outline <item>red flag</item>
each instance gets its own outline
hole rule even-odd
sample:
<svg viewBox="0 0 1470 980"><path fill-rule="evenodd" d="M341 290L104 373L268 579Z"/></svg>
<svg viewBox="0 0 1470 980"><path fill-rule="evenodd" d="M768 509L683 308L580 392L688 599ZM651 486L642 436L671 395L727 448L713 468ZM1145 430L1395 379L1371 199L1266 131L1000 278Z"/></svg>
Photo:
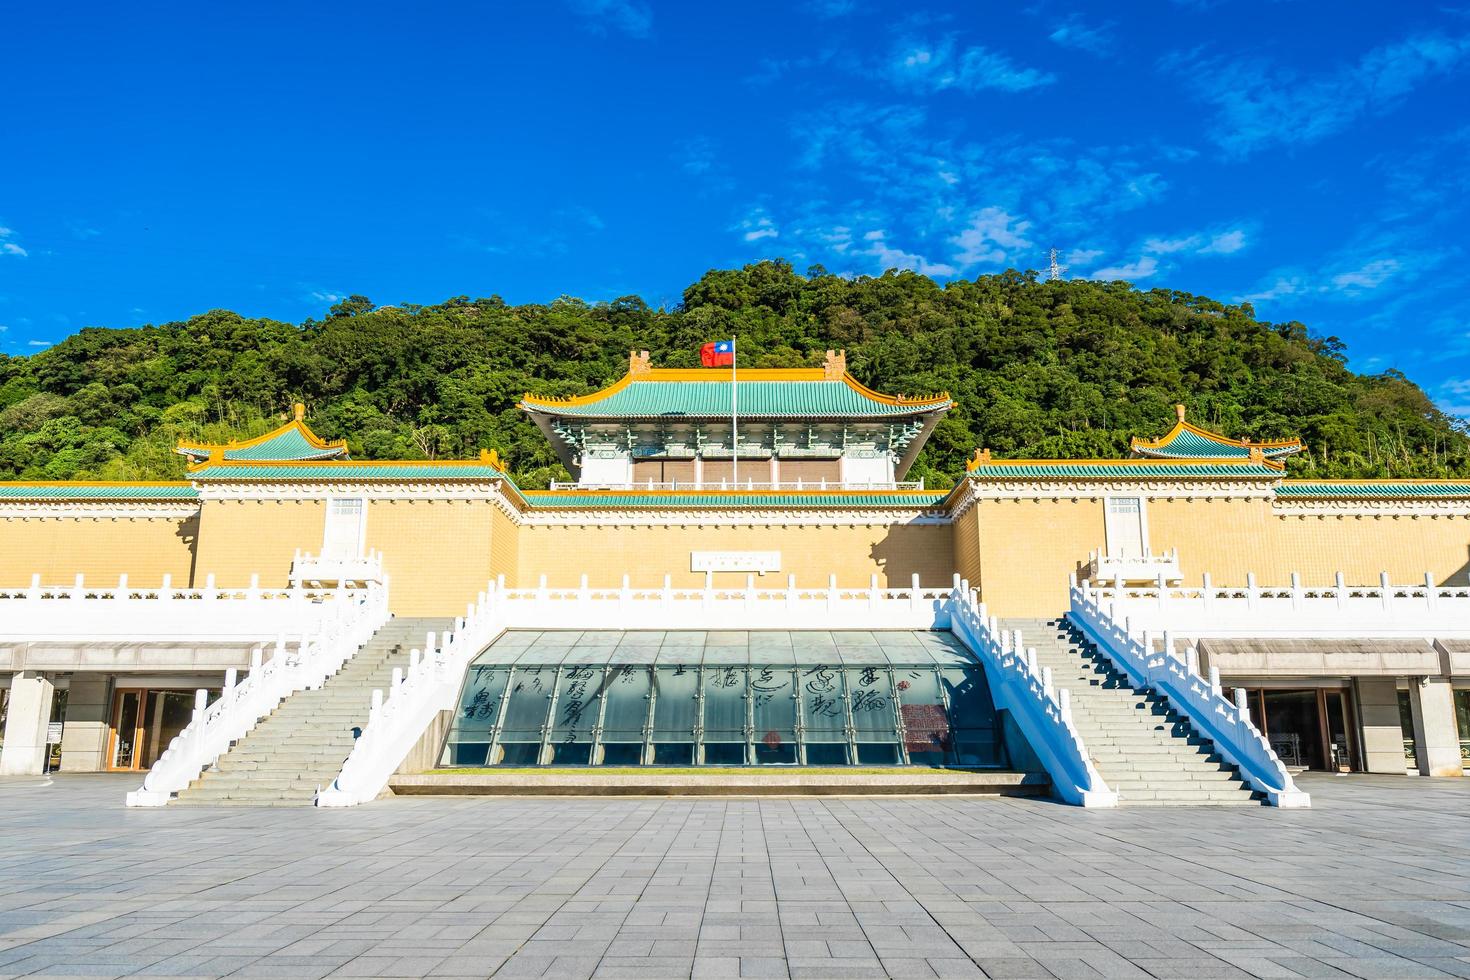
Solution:
<svg viewBox="0 0 1470 980"><path fill-rule="evenodd" d="M703 344L700 351L701 364L705 367L715 367L732 366L734 362L733 342L726 340Z"/></svg>

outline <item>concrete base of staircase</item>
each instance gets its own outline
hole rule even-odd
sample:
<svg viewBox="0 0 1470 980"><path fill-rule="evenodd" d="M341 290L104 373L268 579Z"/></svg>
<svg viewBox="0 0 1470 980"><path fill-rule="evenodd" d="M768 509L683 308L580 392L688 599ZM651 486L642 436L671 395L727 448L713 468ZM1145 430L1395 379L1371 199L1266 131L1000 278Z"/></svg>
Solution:
<svg viewBox="0 0 1470 980"><path fill-rule="evenodd" d="M1050 779L1043 773L937 770L850 773L755 770L738 769L681 773L594 772L588 771L532 772L522 771L395 775L389 782L394 795L479 796L680 796L937 795L1044 796L1050 792Z"/></svg>

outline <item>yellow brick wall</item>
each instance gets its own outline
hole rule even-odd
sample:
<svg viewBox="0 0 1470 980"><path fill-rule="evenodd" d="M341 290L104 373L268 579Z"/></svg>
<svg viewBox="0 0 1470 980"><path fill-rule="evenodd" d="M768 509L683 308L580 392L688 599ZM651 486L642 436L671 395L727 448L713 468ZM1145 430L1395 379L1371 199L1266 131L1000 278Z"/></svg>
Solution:
<svg viewBox="0 0 1470 980"><path fill-rule="evenodd" d="M200 539L196 564L196 585L202 585L210 573L216 575L216 584L222 587L248 586L251 574L259 574L261 586L282 588L288 584L291 564L295 551L318 552L322 546L326 507L325 500L206 500L201 504Z"/></svg>
<svg viewBox="0 0 1470 980"><path fill-rule="evenodd" d="M1177 549L1185 582L1198 583L1206 571L1218 585L1241 585L1252 571L1261 585L1286 585L1293 571L1300 573L1305 584L1329 584L1338 570L1353 584L1375 583L1383 570L1398 584L1418 583L1428 570L1440 584L1470 584L1470 517L1428 516L1356 516L1300 517L1276 513L1269 499L1157 497L1145 500L1150 549L1156 553ZM954 552L963 567L972 540L978 549L982 597L997 615L1029 617L1058 614L1066 608L1068 575L1086 561L1091 550L1106 545L1102 500L981 500L971 511L979 516L972 526L956 523Z"/></svg>
<svg viewBox="0 0 1470 980"><path fill-rule="evenodd" d="M1102 548L1105 542L1103 504L1100 499L981 499L971 509L976 514L975 531L979 542L981 597L992 614L1003 616L1036 617L1061 615L1066 609L1068 576L1086 563L1092 550Z"/></svg>
<svg viewBox="0 0 1470 980"><path fill-rule="evenodd" d="M1369 516L1343 515L1320 519L1316 517L1276 516L1273 539L1277 544L1276 580L1284 582L1291 571L1299 571L1305 583L1330 582L1337 571L1342 571L1350 584L1376 582L1381 571L1387 571L1396 584L1420 583L1425 572L1430 572L1439 585L1470 585L1470 516Z"/></svg>
<svg viewBox="0 0 1470 980"><path fill-rule="evenodd" d="M78 572L99 585L115 585L120 574L128 574L130 584L145 587L160 585L163 574L171 574L173 585L190 586L199 524L197 516L185 519L157 517L139 518L69 517L0 517L0 585L12 587L28 585L33 574L41 574L44 585L73 583Z"/></svg>
<svg viewBox="0 0 1470 980"><path fill-rule="evenodd" d="M492 515L491 526L491 578L504 575L507 583L515 583L518 577L519 549L519 528L504 512L497 508Z"/></svg>
<svg viewBox="0 0 1470 980"><path fill-rule="evenodd" d="M384 569L390 577L390 604L395 614L402 616L463 616L466 607L493 577L494 519L500 512L487 500L370 500L367 507L366 548L382 552Z"/></svg>
<svg viewBox="0 0 1470 980"><path fill-rule="evenodd" d="M781 573L756 578L761 587L783 587L788 574L796 574L798 585L825 585L829 574L837 573L839 586L864 586L875 572L882 587L908 586L912 573L920 573L922 585L938 587L950 581L954 567L952 529L945 525L900 525L891 527L757 526L720 527L595 527L521 526L518 584L532 586L543 573L552 585L575 585L584 572L594 587L616 586L626 572L635 587L656 587L668 573L676 587L702 586L705 574L690 572L690 551L781 551ZM717 573L717 585L744 584L745 573Z"/></svg>
<svg viewBox="0 0 1470 980"><path fill-rule="evenodd" d="M978 508L972 507L954 521L951 530L952 546L955 562L954 571L967 580L973 589L983 589L980 544L978 529Z"/></svg>

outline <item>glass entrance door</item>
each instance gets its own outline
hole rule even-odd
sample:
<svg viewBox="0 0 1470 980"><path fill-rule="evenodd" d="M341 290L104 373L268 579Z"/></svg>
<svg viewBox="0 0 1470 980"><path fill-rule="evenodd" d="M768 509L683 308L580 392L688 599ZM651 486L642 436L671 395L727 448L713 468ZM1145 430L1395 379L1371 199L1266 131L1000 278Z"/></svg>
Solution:
<svg viewBox="0 0 1470 980"><path fill-rule="evenodd" d="M112 745L109 757L109 767L116 770L141 770L150 768L176 735L184 729L192 718L194 695L192 691L136 689L119 689L115 696Z"/></svg>

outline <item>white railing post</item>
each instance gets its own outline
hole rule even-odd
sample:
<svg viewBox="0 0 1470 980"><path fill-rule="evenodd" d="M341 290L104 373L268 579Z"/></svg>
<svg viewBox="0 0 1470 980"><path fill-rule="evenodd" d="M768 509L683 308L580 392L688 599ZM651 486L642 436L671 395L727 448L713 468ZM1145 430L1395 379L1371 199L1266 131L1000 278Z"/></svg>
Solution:
<svg viewBox="0 0 1470 980"><path fill-rule="evenodd" d="M829 576L827 595L827 607L829 615L836 613L839 598L837 584L837 577L834 573Z"/></svg>
<svg viewBox="0 0 1470 980"><path fill-rule="evenodd" d="M923 607L923 603L920 585L920 575L914 572L911 577L910 596L910 606L911 612L918 613Z"/></svg>
<svg viewBox="0 0 1470 980"><path fill-rule="evenodd" d="M1438 597L1433 574L1427 571L1423 575L1425 587L1425 599L1427 611L1433 612L1437 607L1437 601Z"/></svg>
<svg viewBox="0 0 1470 980"><path fill-rule="evenodd" d="M1204 572L1202 576L1202 592L1201 590L1203 608L1207 613L1213 610L1215 599L1211 576L1209 572Z"/></svg>
<svg viewBox="0 0 1470 980"><path fill-rule="evenodd" d="M1390 577L1387 571L1380 572L1380 584L1382 608L1387 612L1392 610L1392 589L1390 583Z"/></svg>
<svg viewBox="0 0 1470 980"><path fill-rule="evenodd" d="M1301 577L1298 572L1294 571L1289 574L1292 606L1293 611L1300 611L1304 600L1303 589L1301 583Z"/></svg>
<svg viewBox="0 0 1470 980"><path fill-rule="evenodd" d="M1217 696L1223 696L1223 692L1220 672L1218 666L1212 663L1209 669L1209 681L1212 692Z"/></svg>
<svg viewBox="0 0 1470 980"><path fill-rule="evenodd" d="M1347 588L1345 582L1345 574L1341 571L1335 572L1335 589L1337 605L1340 610L1346 607L1348 596Z"/></svg>
<svg viewBox="0 0 1470 980"><path fill-rule="evenodd" d="M1249 610L1256 611L1259 607L1259 590L1257 583L1255 572L1247 572L1247 600Z"/></svg>

